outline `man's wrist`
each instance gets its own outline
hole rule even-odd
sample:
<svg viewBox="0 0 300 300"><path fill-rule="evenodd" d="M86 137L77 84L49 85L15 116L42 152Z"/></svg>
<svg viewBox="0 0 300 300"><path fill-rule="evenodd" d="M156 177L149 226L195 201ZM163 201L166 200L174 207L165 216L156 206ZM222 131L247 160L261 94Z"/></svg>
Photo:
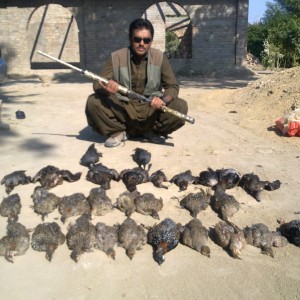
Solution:
<svg viewBox="0 0 300 300"><path fill-rule="evenodd" d="M167 105L172 101L172 97L168 96L163 96L162 99L165 103Z"/></svg>

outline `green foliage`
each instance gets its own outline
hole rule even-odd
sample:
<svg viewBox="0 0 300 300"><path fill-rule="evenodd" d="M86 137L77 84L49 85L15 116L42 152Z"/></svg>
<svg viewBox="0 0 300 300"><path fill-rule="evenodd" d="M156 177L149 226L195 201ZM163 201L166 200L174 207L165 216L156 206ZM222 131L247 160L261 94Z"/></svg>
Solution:
<svg viewBox="0 0 300 300"><path fill-rule="evenodd" d="M264 48L264 42L267 37L267 30L266 25L265 27L263 23L258 23L254 24L249 24L248 29L248 36L247 51L254 55L256 57L260 59L261 59L261 53L263 52Z"/></svg>
<svg viewBox="0 0 300 300"><path fill-rule="evenodd" d="M293 67L300 64L300 0L274 0L275 3L268 2L266 12L262 22L248 26L248 51L254 55L262 59L262 63L267 67L277 68L280 67Z"/></svg>
<svg viewBox="0 0 300 300"><path fill-rule="evenodd" d="M176 58L179 52L180 42L180 41L174 32L170 31L167 31L166 34L166 47L165 51L168 58Z"/></svg>

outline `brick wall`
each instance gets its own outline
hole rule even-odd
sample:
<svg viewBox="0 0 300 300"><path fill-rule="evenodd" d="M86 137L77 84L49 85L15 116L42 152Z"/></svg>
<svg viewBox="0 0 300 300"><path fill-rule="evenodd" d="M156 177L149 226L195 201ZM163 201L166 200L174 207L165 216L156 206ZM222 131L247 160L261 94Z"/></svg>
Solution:
<svg viewBox="0 0 300 300"><path fill-rule="evenodd" d="M96 72L100 70L109 54L116 49L128 46L128 28L131 21L144 15L153 23L155 30L155 38L153 46L165 51L165 30L173 30L182 42L185 50L190 52L170 60L176 72L191 73L204 73L233 68L242 66L246 58L246 49L248 14L248 0L204 0L200 1L180 0L172 3L168 2L130 0L125 2L121 0L110 1L84 0L76 0L72 1L64 0L49 1L45 0L2 0L0 4L0 45L3 57L8 63L8 73L28 74L37 68L52 68L62 67L37 54L37 49L71 63L78 64L81 68Z"/></svg>

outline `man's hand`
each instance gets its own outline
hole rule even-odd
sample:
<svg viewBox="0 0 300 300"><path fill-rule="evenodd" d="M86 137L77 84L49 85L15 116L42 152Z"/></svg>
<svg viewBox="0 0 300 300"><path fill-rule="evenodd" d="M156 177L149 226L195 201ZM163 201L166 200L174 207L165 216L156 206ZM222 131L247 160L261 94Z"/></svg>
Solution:
<svg viewBox="0 0 300 300"><path fill-rule="evenodd" d="M99 85L108 92L112 94L116 94L117 93L119 88L119 84L115 81L113 80L109 80L107 84L105 84L100 81L99 80Z"/></svg>
<svg viewBox="0 0 300 300"><path fill-rule="evenodd" d="M156 96L154 97L153 98L150 103L151 107L153 107L155 109L161 109L162 107L166 105L166 103L160 98Z"/></svg>

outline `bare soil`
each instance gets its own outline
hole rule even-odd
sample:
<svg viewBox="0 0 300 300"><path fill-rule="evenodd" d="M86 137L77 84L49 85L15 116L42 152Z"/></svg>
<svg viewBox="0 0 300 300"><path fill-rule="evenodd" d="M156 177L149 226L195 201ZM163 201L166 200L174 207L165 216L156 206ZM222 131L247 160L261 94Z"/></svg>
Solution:
<svg viewBox="0 0 300 300"><path fill-rule="evenodd" d="M69 73L58 73L51 78L41 72L38 78L17 79L9 80L0 87L2 106L2 122L10 124L10 130L0 130L0 178L16 170L26 170L27 175L34 176L41 168L51 164L59 168L83 173L79 182L65 183L50 190L59 196L80 192L87 196L94 184L86 180L87 169L79 164L80 159L92 142L103 155L100 161L105 165L118 171L136 166L130 155L137 146L152 152L152 171L162 169L170 180L174 175L189 169L195 176L208 167L215 169L231 167L243 174L253 172L263 180L280 180L282 184L278 190L270 192L264 190L261 203L256 201L239 187L227 191L239 201L241 210L230 220L240 227L262 222L274 231L278 225L277 219L282 218L287 221L298 218L295 212L300 211L299 196L300 172L300 137L284 137L274 127L274 121L295 104L300 104L300 68L271 72L258 70L237 77L209 78L196 77L190 78L180 77L180 96L189 102L189 115L196 119L195 124L188 124L171 135L166 145L158 145L136 141L129 141L115 149L104 148L104 139L87 128L84 112L85 102L92 89L91 83L87 81L64 82ZM109 259L104 253L97 250L82 255L77 264L70 257L70 251L65 243L57 249L51 263L46 260L44 252L37 252L30 248L24 256L15 257L15 263L9 263L2 257L0 261L1 286L0 299L230 299L300 299L300 249L291 244L274 250L275 258L261 254L259 249L249 245L245 246L240 259L234 259L210 239L211 259L181 244L167 254L165 262L160 266L153 260L151 247L147 244L130 260L121 246L116 248L116 260ZM164 207L159 214L161 220L167 217L184 224L191 220L189 212L179 206L178 199L182 199L187 193L197 191L199 186L190 185L186 191L180 192L176 185L170 183L168 190L155 188L150 182L137 186L141 193L150 192L164 200ZM28 228L33 228L41 222L41 217L33 212L31 196L36 185L30 184L16 187L12 193L19 193L23 206L18 220ZM122 222L126 216L115 208L111 213L93 220L94 224L101 221L111 225ZM211 228L221 219L209 208L199 213L198 217L207 228ZM113 203L126 186L121 182L112 182L112 187L107 192ZM150 226L158 222L149 216L134 213L131 217L138 222ZM62 224L59 213L55 210L45 221L56 221L66 234L68 223ZM0 236L5 235L6 218L0 217ZM18 109L26 113L26 119L16 119L15 113ZM7 197L4 186L0 186L0 199Z"/></svg>

